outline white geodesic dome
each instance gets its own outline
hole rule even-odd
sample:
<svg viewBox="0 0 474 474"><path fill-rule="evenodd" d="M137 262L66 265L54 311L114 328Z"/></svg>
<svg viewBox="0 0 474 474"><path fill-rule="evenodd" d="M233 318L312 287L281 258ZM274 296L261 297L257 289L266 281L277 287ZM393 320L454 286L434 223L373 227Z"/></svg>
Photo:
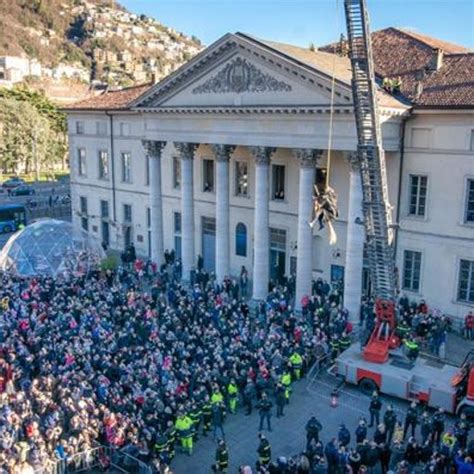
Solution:
<svg viewBox="0 0 474 474"><path fill-rule="evenodd" d="M98 239L90 236L87 232L74 230L72 224L73 223L51 219L40 219L14 234L8 241L0 253L0 270L22 276L50 276L55 277L63 273L76 274L83 274L88 272L92 269L105 257L105 253Z"/></svg>

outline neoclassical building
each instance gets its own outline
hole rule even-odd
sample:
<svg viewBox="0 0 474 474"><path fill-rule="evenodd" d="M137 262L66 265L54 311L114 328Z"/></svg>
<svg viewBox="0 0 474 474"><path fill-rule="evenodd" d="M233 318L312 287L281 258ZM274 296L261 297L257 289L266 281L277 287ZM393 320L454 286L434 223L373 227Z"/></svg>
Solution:
<svg viewBox="0 0 474 474"><path fill-rule="evenodd" d="M68 110L69 136L74 225L94 234L112 248L121 249L133 241L139 253L161 263L165 249L174 249L182 260L184 280L188 280L198 254L203 256L204 267L221 278L239 275L242 265L250 271L254 299L265 298L270 279L277 281L290 274L296 274L296 305L310 291L312 278L343 282L345 304L356 319L362 293L371 293L364 249L364 229L361 223L362 193L355 152L357 143L352 101L350 59L333 53L333 47L315 51L238 34L227 34L158 84L108 92L76 104ZM474 305L474 87L471 71L474 56L461 47L391 28L374 33L375 61L380 78L399 74L403 79L401 92L391 93L379 88L377 95L387 167L390 200L396 225L395 256L398 270L400 291L415 299L426 299L430 305L457 317L463 317ZM314 186L323 190L327 179L339 197L339 216L335 224L338 241L330 247L326 230L309 227ZM385 54L390 52L392 60L398 50L399 61L386 61Z"/></svg>

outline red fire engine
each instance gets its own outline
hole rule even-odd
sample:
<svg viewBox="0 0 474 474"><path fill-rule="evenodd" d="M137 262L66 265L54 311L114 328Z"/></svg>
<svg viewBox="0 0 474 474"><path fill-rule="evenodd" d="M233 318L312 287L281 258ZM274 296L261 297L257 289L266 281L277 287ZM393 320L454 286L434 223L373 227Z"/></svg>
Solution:
<svg viewBox="0 0 474 474"><path fill-rule="evenodd" d="M344 0L349 50L352 70L352 86L358 142L357 153L360 167L363 195L363 210L369 268L376 299L376 326L363 352L355 344L339 356L336 362L337 371L347 382L359 385L364 391L371 392L375 390L407 400L418 400L434 407L441 407L452 413L466 412L474 416L474 354L469 353L461 368L420 357L414 362L407 359L400 347L400 340L395 336L396 322L396 281L390 208L388 200L386 168L376 101L376 86L366 0Z"/></svg>

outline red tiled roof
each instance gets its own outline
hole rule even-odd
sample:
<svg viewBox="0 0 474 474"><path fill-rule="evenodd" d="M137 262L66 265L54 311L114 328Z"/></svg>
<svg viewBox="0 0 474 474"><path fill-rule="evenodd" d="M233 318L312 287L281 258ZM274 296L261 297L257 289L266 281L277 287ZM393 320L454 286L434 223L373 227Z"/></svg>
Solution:
<svg viewBox="0 0 474 474"><path fill-rule="evenodd" d="M99 95L89 97L83 100L74 103L65 108L65 110L120 110L127 109L130 103L139 97L149 89L152 85L151 83L147 83L118 90L105 91Z"/></svg>
<svg viewBox="0 0 474 474"><path fill-rule="evenodd" d="M402 82L401 93L416 105L427 107L474 107L474 56L467 48L413 32L395 28L388 28L372 33L372 40L374 63L376 74L382 78L400 77ZM430 70L429 66L438 49L443 50L443 57L442 66L437 70ZM336 43L322 48L321 51L335 51ZM417 92L417 82L421 85Z"/></svg>

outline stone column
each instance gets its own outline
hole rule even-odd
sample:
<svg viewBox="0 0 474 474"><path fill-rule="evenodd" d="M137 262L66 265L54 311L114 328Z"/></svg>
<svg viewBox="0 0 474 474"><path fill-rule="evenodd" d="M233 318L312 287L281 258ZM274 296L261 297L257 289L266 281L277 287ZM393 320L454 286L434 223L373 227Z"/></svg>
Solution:
<svg viewBox="0 0 474 474"><path fill-rule="evenodd" d="M150 160L150 167L149 171L150 181L150 197L151 251L151 259L160 267L164 261L163 226L162 191L161 174L161 158L162 150L167 142L148 140L143 140L142 143L146 154Z"/></svg>
<svg viewBox="0 0 474 474"><path fill-rule="evenodd" d="M353 153L348 156L348 160L350 164L350 177L349 200L345 263L344 294L344 305L349 313L349 320L354 323L358 323L359 319L362 288L363 258L363 253L365 238L365 230L363 224L363 210L362 206L363 200L362 184L360 174L358 157L357 153Z"/></svg>
<svg viewBox="0 0 474 474"><path fill-rule="evenodd" d="M304 296L310 296L312 287L312 265L313 233L312 228L308 225L311 218L315 178L315 169L317 160L321 155L320 150L304 149L296 149L295 154L299 162L299 191L298 214L297 255L297 267L295 301L295 310L301 310L301 301Z"/></svg>
<svg viewBox="0 0 474 474"><path fill-rule="evenodd" d="M269 187L269 167L271 155L274 151L274 148L264 147L250 147L255 159L256 166L255 181L254 246L253 283L253 300L264 300L268 294L269 271Z"/></svg>
<svg viewBox="0 0 474 474"><path fill-rule="evenodd" d="M230 273L230 240L229 217L229 164L230 154L235 150L235 146L217 144L212 146L215 155L216 167L216 274L217 280L220 284Z"/></svg>
<svg viewBox="0 0 474 474"><path fill-rule="evenodd" d="M180 156L181 164L181 212L182 234L182 279L185 283L190 281L191 271L195 263L196 258L194 240L195 242L194 227L194 199L193 176L193 164L194 154L199 144L180 142L175 142L174 145Z"/></svg>

